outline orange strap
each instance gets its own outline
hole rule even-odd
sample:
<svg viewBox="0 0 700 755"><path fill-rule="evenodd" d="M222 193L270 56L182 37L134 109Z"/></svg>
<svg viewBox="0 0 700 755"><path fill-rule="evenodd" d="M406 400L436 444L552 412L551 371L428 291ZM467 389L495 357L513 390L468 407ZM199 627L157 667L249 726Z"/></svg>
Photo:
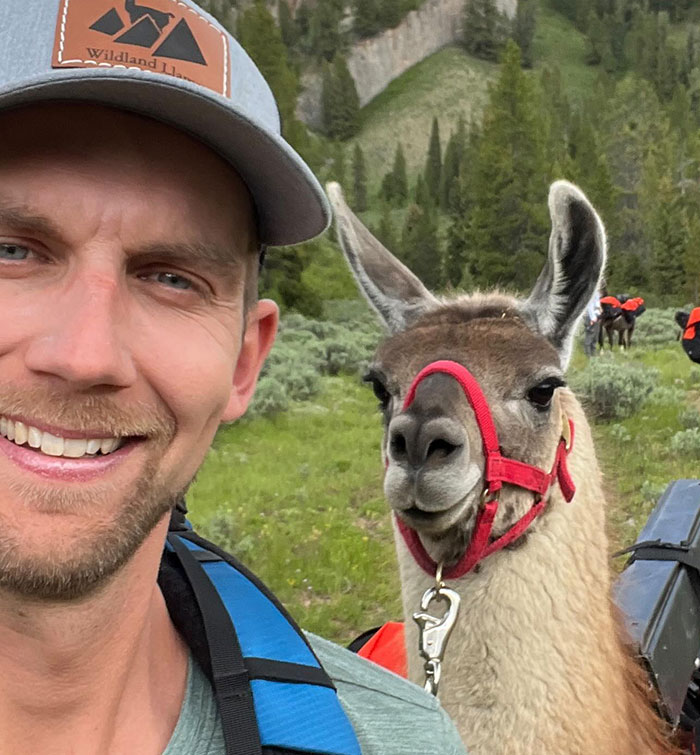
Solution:
<svg viewBox="0 0 700 755"><path fill-rule="evenodd" d="M357 654L407 679L407 658L405 645L404 626L403 622L389 622L380 628L360 650Z"/></svg>
<svg viewBox="0 0 700 755"><path fill-rule="evenodd" d="M694 340L696 332L695 326L700 322L700 307L696 307L691 312L686 327L686 329L683 335L683 340Z"/></svg>

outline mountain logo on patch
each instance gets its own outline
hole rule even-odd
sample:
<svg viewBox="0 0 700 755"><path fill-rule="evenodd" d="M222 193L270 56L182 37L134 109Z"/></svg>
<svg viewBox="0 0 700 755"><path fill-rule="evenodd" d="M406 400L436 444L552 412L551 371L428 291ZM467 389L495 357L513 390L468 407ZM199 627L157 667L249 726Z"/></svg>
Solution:
<svg viewBox="0 0 700 755"><path fill-rule="evenodd" d="M115 43L133 45L149 49L154 57L174 59L206 66L207 62L199 45L190 27L184 17L174 24L175 14L138 4L133 0L125 0L124 9L129 19L126 23L115 6L101 16L89 27L93 31L112 37Z"/></svg>

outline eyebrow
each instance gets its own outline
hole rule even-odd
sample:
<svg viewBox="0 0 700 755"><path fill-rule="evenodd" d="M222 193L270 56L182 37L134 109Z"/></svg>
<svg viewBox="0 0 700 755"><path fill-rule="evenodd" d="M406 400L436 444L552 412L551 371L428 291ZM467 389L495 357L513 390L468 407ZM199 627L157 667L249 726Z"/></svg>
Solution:
<svg viewBox="0 0 700 755"><path fill-rule="evenodd" d="M36 213L26 208L18 206L0 206L0 224L10 226L17 229L54 237L61 239L62 235L57 226L49 219L45 216Z"/></svg>
<svg viewBox="0 0 700 755"><path fill-rule="evenodd" d="M142 264L155 263L178 264L183 266L194 265L218 276L231 283L239 281L243 275L242 262L231 248L204 242L155 242L127 251L127 262L137 261ZM57 225L47 217L37 213L29 208L16 205L4 206L0 205L0 224L25 232L34 233L64 241L63 236Z"/></svg>

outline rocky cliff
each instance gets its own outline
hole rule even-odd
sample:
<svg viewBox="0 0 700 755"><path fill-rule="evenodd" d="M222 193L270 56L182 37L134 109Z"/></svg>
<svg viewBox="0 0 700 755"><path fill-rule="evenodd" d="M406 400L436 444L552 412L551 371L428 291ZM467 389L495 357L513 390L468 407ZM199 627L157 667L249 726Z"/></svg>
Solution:
<svg viewBox="0 0 700 755"><path fill-rule="evenodd" d="M455 42L460 37L465 0L427 0L418 10L410 12L397 28L388 30L372 38L355 43L348 55L348 67L355 81L361 105L365 105L388 86L388 84L408 69L440 49ZM298 102L297 112L299 118L314 128L321 128L321 85L319 72L307 72L302 78L303 90ZM517 9L517 0L496 0L501 11L512 17Z"/></svg>

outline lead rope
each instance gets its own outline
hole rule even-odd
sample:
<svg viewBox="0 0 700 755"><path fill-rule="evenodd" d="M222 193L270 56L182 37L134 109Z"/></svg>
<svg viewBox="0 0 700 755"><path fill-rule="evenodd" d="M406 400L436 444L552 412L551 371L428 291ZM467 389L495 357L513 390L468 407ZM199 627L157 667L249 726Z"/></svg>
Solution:
<svg viewBox="0 0 700 755"><path fill-rule="evenodd" d="M445 651L452 631L456 622L461 602L459 594L446 586L442 578L443 563L441 562L436 569L435 584L423 593L420 605L421 611L413 614L413 619L419 626L419 652L424 661L425 680L424 689L433 696L437 697ZM427 612L432 602L447 603L447 608L442 616L437 617Z"/></svg>

